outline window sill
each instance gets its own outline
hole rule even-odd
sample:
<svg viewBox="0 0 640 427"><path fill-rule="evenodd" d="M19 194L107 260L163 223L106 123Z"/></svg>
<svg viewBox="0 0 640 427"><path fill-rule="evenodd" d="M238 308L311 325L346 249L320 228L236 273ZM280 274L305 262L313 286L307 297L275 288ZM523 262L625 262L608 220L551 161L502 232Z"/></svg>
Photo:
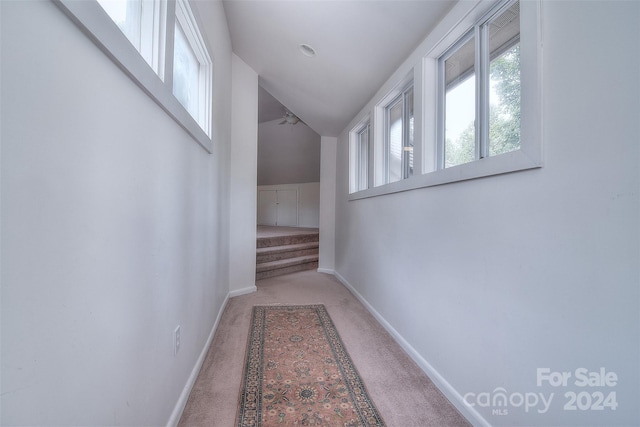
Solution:
<svg viewBox="0 0 640 427"><path fill-rule="evenodd" d="M448 168L419 175L415 175L407 179L367 189L349 194L349 201L362 199L418 189L492 176L543 167L540 153L526 153L523 149Z"/></svg>

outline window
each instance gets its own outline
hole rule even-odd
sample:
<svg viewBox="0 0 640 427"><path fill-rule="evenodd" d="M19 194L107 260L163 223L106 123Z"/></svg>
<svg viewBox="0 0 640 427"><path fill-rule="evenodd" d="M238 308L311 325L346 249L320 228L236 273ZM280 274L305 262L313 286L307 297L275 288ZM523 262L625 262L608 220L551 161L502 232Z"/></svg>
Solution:
<svg viewBox="0 0 640 427"><path fill-rule="evenodd" d="M408 178L413 174L413 129L414 125L413 104L413 83L406 88L385 108L385 128L386 182L389 183Z"/></svg>
<svg viewBox="0 0 640 427"><path fill-rule="evenodd" d="M192 116L197 116L198 110L199 79L200 73L200 64L184 33L181 26L176 21L174 40L173 83L173 92L176 97Z"/></svg>
<svg viewBox="0 0 640 427"><path fill-rule="evenodd" d="M125 1L117 0L97 0L100 5L107 13L138 51L140 51L141 18L142 10L142 0L129 0Z"/></svg>
<svg viewBox="0 0 640 427"><path fill-rule="evenodd" d="M371 99L361 113L368 114L372 111L368 160L368 187L357 185L356 133L350 132L350 201L358 199L542 167L542 64L541 1L489 0L473 2L456 2L449 12L380 89L381 96ZM359 132L362 121L354 120L352 129Z"/></svg>
<svg viewBox="0 0 640 427"><path fill-rule="evenodd" d="M162 76L163 72L162 68L160 46L161 40L165 37L160 17L166 14L166 3L156 0L96 0L141 55L157 74Z"/></svg>
<svg viewBox="0 0 640 427"><path fill-rule="evenodd" d="M350 191L352 193L357 191L366 190L369 186L369 164L370 142L370 122L368 119L360 124L351 132L350 140L351 138L351 164L350 169L352 172Z"/></svg>
<svg viewBox="0 0 640 427"><path fill-rule="evenodd" d="M190 10L184 0L179 0L176 4L176 16L174 32L173 81L173 93L179 101L204 130L209 134L210 110L211 61Z"/></svg>
<svg viewBox="0 0 640 427"><path fill-rule="evenodd" d="M370 134L369 123L366 123L357 135L357 154L358 170L357 174L358 182L358 190L363 190L368 188L368 169L369 147L369 136Z"/></svg>
<svg viewBox="0 0 640 427"><path fill-rule="evenodd" d="M440 60L444 71L445 96L443 102L445 107L444 122L445 129L444 138L444 168L472 161L476 159L475 146L475 122L476 118L475 99L476 95L475 58L475 38L473 32L455 46L453 52Z"/></svg>
<svg viewBox="0 0 640 427"><path fill-rule="evenodd" d="M212 72L213 68L209 51L187 0L52 0L65 13L135 82L206 150L212 152L211 134Z"/></svg>
<svg viewBox="0 0 640 427"><path fill-rule="evenodd" d="M440 149L440 168L451 167L520 149L520 6L519 1L512 1L492 12L438 59L441 100L440 119L443 132L438 142Z"/></svg>

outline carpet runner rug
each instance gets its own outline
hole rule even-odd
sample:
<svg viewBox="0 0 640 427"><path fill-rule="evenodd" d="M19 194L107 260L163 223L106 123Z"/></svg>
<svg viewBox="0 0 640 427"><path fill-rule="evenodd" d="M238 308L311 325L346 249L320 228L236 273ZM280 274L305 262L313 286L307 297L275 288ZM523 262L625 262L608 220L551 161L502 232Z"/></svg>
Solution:
<svg viewBox="0 0 640 427"><path fill-rule="evenodd" d="M299 426L364 427L385 426L342 342L324 305L281 306L254 306L252 316L237 422L237 427Z"/></svg>

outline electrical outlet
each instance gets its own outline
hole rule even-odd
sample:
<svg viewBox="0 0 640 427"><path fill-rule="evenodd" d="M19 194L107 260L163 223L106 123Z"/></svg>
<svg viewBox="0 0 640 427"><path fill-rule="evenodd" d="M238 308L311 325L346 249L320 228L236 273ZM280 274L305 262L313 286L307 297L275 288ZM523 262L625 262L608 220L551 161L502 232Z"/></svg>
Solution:
<svg viewBox="0 0 640 427"><path fill-rule="evenodd" d="M174 356L177 355L178 352L180 348L180 326L178 325L175 330L174 333Z"/></svg>

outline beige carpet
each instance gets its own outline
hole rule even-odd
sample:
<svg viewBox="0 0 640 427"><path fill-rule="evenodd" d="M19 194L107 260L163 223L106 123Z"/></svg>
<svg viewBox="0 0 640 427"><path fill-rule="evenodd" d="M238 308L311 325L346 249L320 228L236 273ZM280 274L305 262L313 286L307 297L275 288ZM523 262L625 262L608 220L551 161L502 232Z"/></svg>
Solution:
<svg viewBox="0 0 640 427"><path fill-rule="evenodd" d="M229 300L210 348L181 418L180 425L186 427L208 426L233 427L235 423L252 308L257 304L324 304L376 406L389 427L462 426L469 425L419 368L349 291L332 276L311 271L303 272L257 281L258 292L233 298Z"/></svg>

